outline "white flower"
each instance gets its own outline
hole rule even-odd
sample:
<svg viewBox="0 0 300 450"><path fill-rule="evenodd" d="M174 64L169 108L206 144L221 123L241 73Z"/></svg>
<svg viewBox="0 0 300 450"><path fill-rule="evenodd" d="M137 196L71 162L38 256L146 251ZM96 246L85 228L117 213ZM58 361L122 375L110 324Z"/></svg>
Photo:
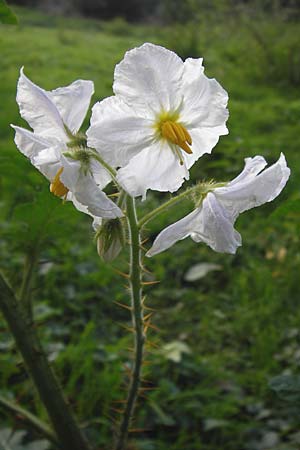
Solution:
<svg viewBox="0 0 300 450"><path fill-rule="evenodd" d="M33 130L33 132L17 126L13 126L16 132L15 142L20 151L29 158L32 164L41 171L50 182L50 191L54 194L65 199L73 201L76 208L92 216L110 218L122 216L121 210L101 190L111 179L107 171L84 150L85 138L78 131L85 117L94 89L92 81L78 80L69 85L49 92L42 89L33 83L26 77L21 69L17 90L17 100L22 118L26 120Z"/></svg>
<svg viewBox="0 0 300 450"><path fill-rule="evenodd" d="M166 228L156 238L151 249L147 252L147 256L152 256L166 250L178 241L190 236L196 242L204 242L214 250L218 252L234 254L241 243L241 236L234 228L234 224L239 214L252 208L271 201L278 196L284 187L290 175L290 170L287 166L285 158L282 153L277 162L263 171L267 163L263 157L246 158L244 169L239 176L225 186L216 188L206 196L200 206L187 216Z"/></svg>
<svg viewBox="0 0 300 450"><path fill-rule="evenodd" d="M228 97L226 92L215 79L208 79L203 72L202 59L189 58L184 62L173 52L162 47L147 43L140 47L129 51L115 69L113 90L116 95L97 103L93 108L90 128L87 133L89 146L95 148L107 162L116 167L122 167L118 172L117 180L132 197L141 195L145 198L147 189L175 192L181 186L184 180L189 178L189 168L205 153L210 153L217 143L220 136L228 133L225 123L228 117L227 105Z"/></svg>

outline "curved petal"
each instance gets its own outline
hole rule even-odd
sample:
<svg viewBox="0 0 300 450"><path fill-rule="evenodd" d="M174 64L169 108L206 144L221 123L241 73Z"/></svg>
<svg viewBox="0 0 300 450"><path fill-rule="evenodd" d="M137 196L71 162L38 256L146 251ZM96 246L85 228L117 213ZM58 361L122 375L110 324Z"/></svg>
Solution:
<svg viewBox="0 0 300 450"><path fill-rule="evenodd" d="M43 137L51 137L56 138L65 142L68 140L64 127L64 125L58 110L52 101L49 97L47 92L42 89L29 80L24 74L21 68L17 89L17 96L16 98L20 108L20 114L28 123L35 132L36 133Z"/></svg>
<svg viewBox="0 0 300 450"><path fill-rule="evenodd" d="M95 104L92 110L91 125L87 132L88 142L89 146L96 149L101 155L105 161L115 167L121 167L125 165L137 154L144 148L150 145L154 138L154 134L153 121L137 116L134 110L125 103L119 97L110 97L100 102Z"/></svg>
<svg viewBox="0 0 300 450"><path fill-rule="evenodd" d="M228 183L227 187L232 186L239 183L244 182L250 181L254 178L266 167L267 163L265 159L261 156L256 156L252 158L251 157L247 158L245 158L245 165L243 171L236 177L230 182Z"/></svg>
<svg viewBox="0 0 300 450"><path fill-rule="evenodd" d="M42 150L36 156L34 156L31 162L49 181L52 181L59 170L62 166L61 159L61 153L58 147L53 147Z"/></svg>
<svg viewBox="0 0 300 450"><path fill-rule="evenodd" d="M94 92L94 85L92 81L86 80L78 80L68 85L70 86L63 87L47 92L48 97L52 100L58 110L65 125L69 128L72 133L76 133L80 128L86 115L90 102L92 96Z"/></svg>
<svg viewBox="0 0 300 450"><path fill-rule="evenodd" d="M188 130L192 139L192 144L191 146L192 154L186 155L185 153L185 158L188 170L204 153L211 153L213 149L219 141L219 137L228 133L228 131L225 125L213 128L200 128L196 129Z"/></svg>
<svg viewBox="0 0 300 450"><path fill-rule="evenodd" d="M197 209L182 219L169 226L159 233L155 240L150 250L146 254L146 256L151 257L168 249L178 241L190 236L195 226L194 222L199 214L199 209Z"/></svg>
<svg viewBox="0 0 300 450"><path fill-rule="evenodd" d="M97 231L97 229L101 226L102 220L102 218L97 216L95 216L89 212L88 207L84 205L77 201L77 200L73 193L70 191L67 195L67 200L72 202L77 210L86 214L92 217L93 218L93 222L92 225L94 230Z"/></svg>
<svg viewBox="0 0 300 450"><path fill-rule="evenodd" d="M182 94L180 91L181 80L183 69L183 62L175 53L164 48L150 43L145 43L142 46L129 51L125 55L123 60L117 65L115 69L113 89L115 93L121 96L129 105L134 104L136 109L141 113L147 108L158 114L162 110L176 110L180 105L182 98Z"/></svg>
<svg viewBox="0 0 300 450"><path fill-rule="evenodd" d="M241 213L245 211L271 201L277 197L285 186L290 174L290 170L287 165L284 155L282 153L277 162L257 175L258 176L252 176L252 174L243 177L238 181L233 184L230 184L222 188L218 188L213 192L228 211L234 219ZM257 161L258 163L255 170L257 170L263 166L263 160ZM246 161L246 166L249 166L249 162ZM254 164L255 157L251 162Z"/></svg>
<svg viewBox="0 0 300 450"><path fill-rule="evenodd" d="M183 122L190 128L199 127L203 128L210 127L217 127L225 125L228 115L227 105L228 99L228 94L216 80L207 78L203 72L202 59L196 59L188 58L184 63L184 68L182 80L182 91L184 95L180 117Z"/></svg>
<svg viewBox="0 0 300 450"><path fill-rule="evenodd" d="M239 246L241 246L241 235L234 229L233 224L234 222L221 203L217 199L213 193L208 193L202 204L201 210L197 217L197 219L194 224L193 234L191 232L191 238L196 242L203 242L210 246L214 251L224 253L234 254Z"/></svg>
<svg viewBox="0 0 300 450"><path fill-rule="evenodd" d="M91 159L90 164L90 171L97 185L102 189L112 180L112 178L110 174L99 162L94 159Z"/></svg>
<svg viewBox="0 0 300 450"><path fill-rule="evenodd" d="M32 132L21 127L15 126L16 125L11 125L15 132L15 143L19 150L32 161L35 156L41 151L52 146L55 143L49 139L46 139Z"/></svg>
<svg viewBox="0 0 300 450"><path fill-rule="evenodd" d="M166 191L173 192L177 191L183 183L184 179L189 180L189 174L185 166L180 164L177 156L165 142L159 141L145 149L130 160L127 166L120 169L117 174L117 179L121 186L132 196L142 196L145 200L147 190L151 189L164 192Z"/></svg>
<svg viewBox="0 0 300 450"><path fill-rule="evenodd" d="M110 218L122 217L123 213L119 207L111 200L107 196L97 185L92 177L84 174L81 171L75 191L73 191L74 196L79 203L86 206L89 213L94 216L111 219Z"/></svg>

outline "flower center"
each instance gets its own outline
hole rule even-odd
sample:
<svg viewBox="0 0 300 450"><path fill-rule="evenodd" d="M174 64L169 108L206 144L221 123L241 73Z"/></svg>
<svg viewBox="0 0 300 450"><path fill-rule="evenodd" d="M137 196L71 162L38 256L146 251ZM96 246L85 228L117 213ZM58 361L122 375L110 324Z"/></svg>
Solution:
<svg viewBox="0 0 300 450"><path fill-rule="evenodd" d="M190 145L192 144L192 140L190 135L184 126L177 122L170 120L165 120L161 125L160 129L162 137L166 139L170 142L178 146L184 151L188 154L192 154L192 149L191 151Z"/></svg>
<svg viewBox="0 0 300 450"><path fill-rule="evenodd" d="M64 168L62 167L61 167L56 174L53 180L50 185L50 192L59 197L66 197L69 191L69 189L65 187L63 183L61 182L60 177L61 173L62 173Z"/></svg>

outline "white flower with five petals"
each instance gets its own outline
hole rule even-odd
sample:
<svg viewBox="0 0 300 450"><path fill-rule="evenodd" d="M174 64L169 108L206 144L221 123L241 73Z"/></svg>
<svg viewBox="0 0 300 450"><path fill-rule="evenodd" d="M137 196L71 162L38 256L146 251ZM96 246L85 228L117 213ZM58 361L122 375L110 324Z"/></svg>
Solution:
<svg viewBox="0 0 300 450"><path fill-rule="evenodd" d="M184 62L173 52L162 47L147 43L127 52L124 58L115 68L113 91L116 95L97 103L93 108L90 128L87 132L89 146L95 148L108 163L115 167L121 167L116 178L123 188L132 196L145 196L148 189L173 192L179 189L185 179L189 179L189 168L205 153L210 153L218 141L220 136L228 133L225 123L228 117L227 105L228 95L216 80L207 78L203 72L202 59L189 58Z"/></svg>
<svg viewBox="0 0 300 450"><path fill-rule="evenodd" d="M200 206L188 215L165 229L158 235L153 244L152 248L148 251L147 256L153 256L167 249L178 241L190 236L196 242L204 242L217 252L234 254L241 243L241 236L234 228L234 224L239 214L250 209L271 201L277 197L285 186L290 174L290 170L287 166L285 158L282 153L279 160L267 169L263 170L267 164L264 158L260 156L245 159L245 166L240 175L223 187L218 187L207 194Z"/></svg>
<svg viewBox="0 0 300 450"><path fill-rule="evenodd" d="M112 218L123 216L122 212L106 195L102 190L107 184L112 179L105 169L84 150L83 146L85 138L78 133L86 114L94 89L93 82L86 80L77 80L70 85L51 91L45 91L33 83L26 77L21 69L17 90L17 100L22 118L26 120L34 131L30 131L13 125L16 133L15 142L20 151L29 158L32 164L41 171L50 182L50 191L54 194L67 200L71 200L77 209L94 217L98 224L99 217Z"/></svg>

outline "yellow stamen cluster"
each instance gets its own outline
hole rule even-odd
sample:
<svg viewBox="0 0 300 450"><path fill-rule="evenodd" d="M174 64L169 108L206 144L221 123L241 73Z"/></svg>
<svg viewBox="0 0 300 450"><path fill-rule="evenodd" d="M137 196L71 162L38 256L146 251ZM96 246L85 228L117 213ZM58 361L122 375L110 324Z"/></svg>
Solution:
<svg viewBox="0 0 300 450"><path fill-rule="evenodd" d="M190 135L184 126L177 122L172 121L168 120L162 123L161 128L161 135L166 139L172 143L179 146L180 148L188 154L192 154L192 149L191 151L190 145L192 144L192 140Z"/></svg>
<svg viewBox="0 0 300 450"><path fill-rule="evenodd" d="M50 185L50 192L59 197L66 197L66 196L69 191L60 180L60 176L63 171L63 167L61 167L56 174L53 180Z"/></svg>

